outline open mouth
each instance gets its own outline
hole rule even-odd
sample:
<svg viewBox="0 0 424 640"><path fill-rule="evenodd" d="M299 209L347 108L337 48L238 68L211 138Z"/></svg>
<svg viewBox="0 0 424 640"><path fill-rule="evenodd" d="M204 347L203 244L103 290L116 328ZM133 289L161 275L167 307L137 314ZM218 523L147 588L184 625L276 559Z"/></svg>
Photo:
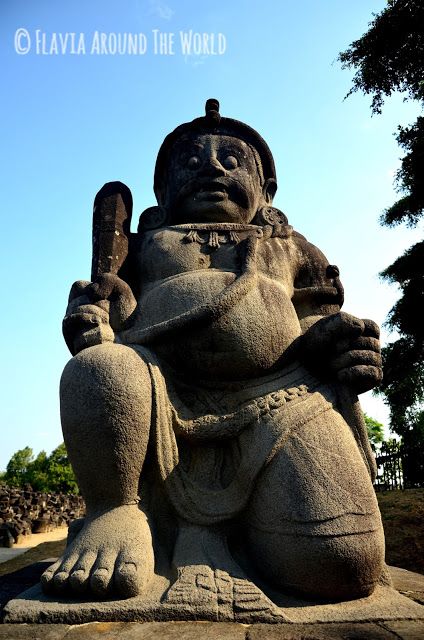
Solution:
<svg viewBox="0 0 424 640"><path fill-rule="evenodd" d="M208 200L219 200L228 197L227 187L219 181L209 181L211 182L206 182L200 185L195 194L195 199Z"/></svg>
<svg viewBox="0 0 424 640"><path fill-rule="evenodd" d="M229 200L240 203L243 207L247 204L245 192L237 182L226 177L210 177L202 176L191 180L182 186L178 193L176 200L176 206L187 198L199 203L221 203Z"/></svg>
<svg viewBox="0 0 424 640"><path fill-rule="evenodd" d="M218 201L227 198L227 193L224 191L201 191L194 196L194 200L201 200Z"/></svg>

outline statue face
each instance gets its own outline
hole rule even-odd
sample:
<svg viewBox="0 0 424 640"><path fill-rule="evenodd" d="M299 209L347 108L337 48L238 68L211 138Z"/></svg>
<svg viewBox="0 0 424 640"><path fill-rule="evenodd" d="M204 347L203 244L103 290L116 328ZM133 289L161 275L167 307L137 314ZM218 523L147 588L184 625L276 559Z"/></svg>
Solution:
<svg viewBox="0 0 424 640"><path fill-rule="evenodd" d="M254 154L249 145L242 140L229 136L205 134L183 139L176 143L170 161L168 170L167 203L173 223L202 222L222 222L249 223L254 217L262 198L262 186Z"/></svg>

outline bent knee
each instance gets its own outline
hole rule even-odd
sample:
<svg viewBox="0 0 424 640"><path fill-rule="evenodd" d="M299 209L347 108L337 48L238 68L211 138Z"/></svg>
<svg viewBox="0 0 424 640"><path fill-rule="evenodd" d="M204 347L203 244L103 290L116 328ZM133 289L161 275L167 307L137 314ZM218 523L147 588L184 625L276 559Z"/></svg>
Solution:
<svg viewBox="0 0 424 640"><path fill-rule="evenodd" d="M70 360L65 367L62 375L61 384L72 382L82 378L85 383L92 381L101 380L106 382L111 379L128 377L137 373L138 377L143 376L143 370L147 371L147 366L140 356L131 348L122 344L108 343L101 344L89 347L81 351Z"/></svg>
<svg viewBox="0 0 424 640"><path fill-rule="evenodd" d="M80 352L69 361L65 367L60 381L60 393L62 409L68 406L72 412L74 407L83 405L85 411L100 404L106 406L114 402L132 405L135 398L149 400L151 396L151 385L149 372L146 364L136 351L125 345L110 343L105 343L87 348Z"/></svg>
<svg viewBox="0 0 424 640"><path fill-rule="evenodd" d="M128 360L136 362L142 362L141 359L133 349L125 345L110 342L88 347L77 354L65 365L64 374L69 367L73 371L77 368L81 367L83 369L94 367L95 369L102 368L109 368Z"/></svg>
<svg viewBox="0 0 424 640"><path fill-rule="evenodd" d="M372 593L381 576L384 564L384 537L379 530L371 532L331 537L287 536L273 543L274 552L271 558L267 558L265 549L255 557L260 564L257 568L264 567L270 580L283 591L294 592L304 596L330 601L348 600L367 596ZM267 549L270 552L271 546L268 540Z"/></svg>

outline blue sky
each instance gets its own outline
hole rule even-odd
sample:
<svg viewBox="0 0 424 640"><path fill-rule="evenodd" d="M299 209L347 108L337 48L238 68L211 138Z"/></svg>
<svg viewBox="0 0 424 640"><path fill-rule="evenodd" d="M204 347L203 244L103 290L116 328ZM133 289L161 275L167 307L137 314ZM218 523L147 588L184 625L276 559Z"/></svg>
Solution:
<svg viewBox="0 0 424 640"><path fill-rule="evenodd" d="M368 98L358 94L344 101L353 73L341 70L336 55L364 33L373 13L385 7L383 0L280 0L243 0L204 2L197 0L60 0L2 0L0 7L0 51L3 89L0 107L3 248L0 255L2 279L1 348L2 357L0 469L4 469L12 453L26 445L49 452L62 441L59 416L58 385L61 372L69 356L60 331L70 285L74 280L90 278L92 201L99 188L109 180L122 180L133 190L134 216L155 202L152 189L155 155L165 135L179 124L202 114L207 97L219 98L223 115L240 119L257 129L270 145L276 161L279 186L275 204L285 211L292 225L323 250L331 262L339 265L346 292L345 311L382 322L397 296L396 288L380 282L377 274L420 236L419 230L381 228L378 223L379 214L394 201L393 178L401 153L393 136L397 125L413 122L419 110L416 104L404 103L399 96L389 100L381 117L371 117ZM141 34L147 50L142 55L96 53L96 34L105 33L110 48L118 34ZM226 46L224 52L183 55L179 32L191 32L212 34ZM384 405L366 395L363 407L376 418L387 421ZM154 33L167 46L167 55L154 50ZM85 52L71 53L72 38L84 44ZM70 33L61 52L60 42Z"/></svg>

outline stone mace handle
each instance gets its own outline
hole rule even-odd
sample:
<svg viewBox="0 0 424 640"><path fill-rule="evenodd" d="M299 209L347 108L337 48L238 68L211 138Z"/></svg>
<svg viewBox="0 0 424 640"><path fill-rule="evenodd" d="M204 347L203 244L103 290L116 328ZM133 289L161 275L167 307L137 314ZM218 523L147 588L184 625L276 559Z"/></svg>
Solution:
<svg viewBox="0 0 424 640"><path fill-rule="evenodd" d="M131 221L133 202L131 191L125 184L116 181L106 183L97 194L94 201L93 216L93 227L92 238L93 246L91 279L94 283L101 275L107 273L118 274L128 254Z"/></svg>

